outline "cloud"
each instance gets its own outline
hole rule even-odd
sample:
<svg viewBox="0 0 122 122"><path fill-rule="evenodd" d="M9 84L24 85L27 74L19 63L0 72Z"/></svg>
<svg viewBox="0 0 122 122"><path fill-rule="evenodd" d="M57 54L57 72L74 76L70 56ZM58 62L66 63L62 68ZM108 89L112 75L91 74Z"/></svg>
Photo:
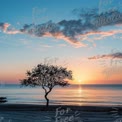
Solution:
<svg viewBox="0 0 122 122"><path fill-rule="evenodd" d="M0 29L4 32L6 32L7 28L11 25L8 23L0 23Z"/></svg>
<svg viewBox="0 0 122 122"><path fill-rule="evenodd" d="M42 47L47 48L51 48L52 46L45 44L46 45L41 45Z"/></svg>
<svg viewBox="0 0 122 122"><path fill-rule="evenodd" d="M9 34L14 34L21 33L20 30L16 30L12 28L13 29L9 29L10 25L9 23L0 23L0 28L4 33Z"/></svg>
<svg viewBox="0 0 122 122"><path fill-rule="evenodd" d="M96 31L86 32L85 34L79 35L76 37L83 41L88 40L94 42L96 40L102 40L103 38L112 36L118 34L122 34L122 30L120 29L115 30L103 31ZM121 38L121 37L120 36L120 38Z"/></svg>
<svg viewBox="0 0 122 122"><path fill-rule="evenodd" d="M18 30L10 30L5 32L7 33L5 34L20 34L22 33Z"/></svg>
<svg viewBox="0 0 122 122"><path fill-rule="evenodd" d="M60 44L57 46L62 47L66 47L68 45L64 44Z"/></svg>
<svg viewBox="0 0 122 122"><path fill-rule="evenodd" d="M61 20L60 22L56 23L49 21L45 23L36 25L34 24L25 24L22 28L18 30L10 28L10 24L6 23L0 23L0 27L3 32L9 34L27 34L32 35L38 37L53 37L59 39L61 39L67 42L76 47L84 47L88 46L83 41L90 40L90 36L96 35L99 35L99 37L94 37L92 41L91 39L92 43L94 40L100 40L105 37L111 36L120 33L122 33L122 30L117 30L101 31L100 29L103 27L116 25L120 24L121 26L122 22L122 13L121 13L117 10L111 11L113 10L110 10L106 12L98 14L98 10L96 9L89 9L87 12L87 10L84 12L80 10L76 9L72 11L75 15L76 13L78 14L80 18L76 20Z"/></svg>
<svg viewBox="0 0 122 122"><path fill-rule="evenodd" d="M117 10L110 9L104 12L100 13L99 14L99 10L95 8L96 9L75 9L74 8L73 13L81 18L83 18L81 19L86 21L84 22L86 26L87 24L91 25L90 28L95 29L97 29L103 26L118 24L121 24L122 22L122 13L120 12L118 11L120 10L115 9Z"/></svg>
<svg viewBox="0 0 122 122"><path fill-rule="evenodd" d="M74 20L69 22L68 20L68 22L64 20L65 21L62 21L58 23L54 23L51 21L48 22L43 24L37 25L31 24L29 25L25 25L21 30L20 28L21 33L24 33L32 35L39 37L53 37L55 38L64 40L69 43L75 46L76 47L86 46L84 45L86 44L83 44L76 39L78 38L75 38L76 31L78 34L78 30L80 30L79 23L81 21L74 21ZM75 25L71 26L73 24L71 23L76 23Z"/></svg>
<svg viewBox="0 0 122 122"><path fill-rule="evenodd" d="M122 59L122 52L115 52L117 53L109 54L99 55L87 58L90 60L91 60L95 59L93 60L99 59L103 59L103 58L107 59L111 58L114 59L112 58L116 59L114 58L121 59Z"/></svg>

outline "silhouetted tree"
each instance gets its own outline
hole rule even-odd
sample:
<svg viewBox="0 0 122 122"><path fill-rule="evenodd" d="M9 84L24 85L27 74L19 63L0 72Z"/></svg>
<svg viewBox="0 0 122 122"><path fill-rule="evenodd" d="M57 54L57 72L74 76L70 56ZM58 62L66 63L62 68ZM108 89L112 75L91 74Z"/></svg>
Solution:
<svg viewBox="0 0 122 122"><path fill-rule="evenodd" d="M27 78L26 78L22 80L21 81L21 85L28 86L40 86L44 89L45 93L45 98L47 102L46 105L48 108L49 102L48 95L52 90L54 87L55 86L61 86L63 87L69 85L68 81L69 80L67 79L72 80L72 72L71 70L67 70L67 68L64 68L60 66L56 66L45 64L38 64L37 66L30 71L27 71L26 76L27 74Z"/></svg>

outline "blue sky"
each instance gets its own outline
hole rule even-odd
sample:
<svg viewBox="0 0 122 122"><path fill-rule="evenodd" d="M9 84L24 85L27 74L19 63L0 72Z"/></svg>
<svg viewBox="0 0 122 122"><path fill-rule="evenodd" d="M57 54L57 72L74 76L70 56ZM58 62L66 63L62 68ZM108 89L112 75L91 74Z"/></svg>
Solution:
<svg viewBox="0 0 122 122"><path fill-rule="evenodd" d="M1 69L0 74L0 80L7 82L19 82L19 79L24 78L26 70L30 69L34 66L41 62L45 57L53 58L57 57L63 65L63 61L67 60L68 68L71 68L73 70L75 79L77 84L78 79L84 83L103 83L104 80L107 83L121 83L122 79L121 74L121 69L122 65L120 62L116 67L112 66L116 71L116 68L120 69L119 73L115 71L117 73L111 73L111 78L106 78L103 73L101 73L104 69L98 62L98 60L103 60L102 58L97 60L88 60L88 57L99 55L107 55L111 53L114 48L114 53L122 53L122 38L121 33L122 35L121 28L122 30L121 22L108 25L101 26L94 30L89 25L85 25L85 31L83 28L81 33L77 32L72 37L72 31L70 31L69 26L64 27L70 32L68 33L63 30L56 32L57 33L51 32L47 32L41 35L34 32L30 34L29 31L31 28L35 29L35 25L39 26L41 24L49 22L51 19L51 24L59 26L60 22L68 24L72 22L69 20L74 20L77 24L79 19L84 21L81 15L81 10L83 9L86 11L90 10L97 8L98 13L101 11L108 11L108 9L118 8L119 12L122 4L121 0L117 0L115 4L115 0L106 0L107 2L99 0L93 0L92 2L89 0L37 0L0 0L0 24L1 28L0 35L0 55L1 59L0 64ZM107 67L112 68L108 66L111 60L110 55L108 60L104 59L106 61ZM5 31L3 27L6 23L10 24ZM122 58L118 57L117 56L116 60L122 60ZM29 27L25 28L24 27L25 24L29 25ZM12 34L10 33L16 31L18 32ZM22 28L25 31L20 32ZM76 10L74 14L73 10ZM98 31L98 34L95 32ZM62 24L60 28L62 28ZM29 24L35 24L33 25ZM88 34L86 32L87 30Z"/></svg>

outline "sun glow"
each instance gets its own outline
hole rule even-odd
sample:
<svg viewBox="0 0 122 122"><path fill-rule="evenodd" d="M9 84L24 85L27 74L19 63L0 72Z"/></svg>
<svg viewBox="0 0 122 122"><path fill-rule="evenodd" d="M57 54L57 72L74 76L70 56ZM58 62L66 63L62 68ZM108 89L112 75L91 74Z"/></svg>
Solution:
<svg viewBox="0 0 122 122"><path fill-rule="evenodd" d="M76 80L77 79L73 80L72 84L73 83L74 84L82 84L82 80Z"/></svg>
<svg viewBox="0 0 122 122"><path fill-rule="evenodd" d="M83 81L79 79L78 82L81 83Z"/></svg>

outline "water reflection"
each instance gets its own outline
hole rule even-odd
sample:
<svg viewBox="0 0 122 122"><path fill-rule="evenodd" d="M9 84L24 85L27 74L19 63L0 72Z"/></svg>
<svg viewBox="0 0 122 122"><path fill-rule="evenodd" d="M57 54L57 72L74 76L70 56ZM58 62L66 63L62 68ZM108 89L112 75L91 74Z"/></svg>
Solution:
<svg viewBox="0 0 122 122"><path fill-rule="evenodd" d="M79 102L79 106L83 105L82 104L82 102L83 90L81 85L79 85L78 88L78 92Z"/></svg>
<svg viewBox="0 0 122 122"><path fill-rule="evenodd" d="M70 85L69 87L61 88L63 87L58 87L54 88L50 94L49 93L49 98L51 102L51 104L56 104L75 105L80 105L78 106L87 105L122 105L122 85L115 86L108 86L84 85ZM41 104L45 103L44 94L43 88L42 90L41 87L35 88L30 88L26 87L20 88L20 86L9 86L7 87L2 87L0 90L0 96L3 97L7 97L8 103L26 103Z"/></svg>

